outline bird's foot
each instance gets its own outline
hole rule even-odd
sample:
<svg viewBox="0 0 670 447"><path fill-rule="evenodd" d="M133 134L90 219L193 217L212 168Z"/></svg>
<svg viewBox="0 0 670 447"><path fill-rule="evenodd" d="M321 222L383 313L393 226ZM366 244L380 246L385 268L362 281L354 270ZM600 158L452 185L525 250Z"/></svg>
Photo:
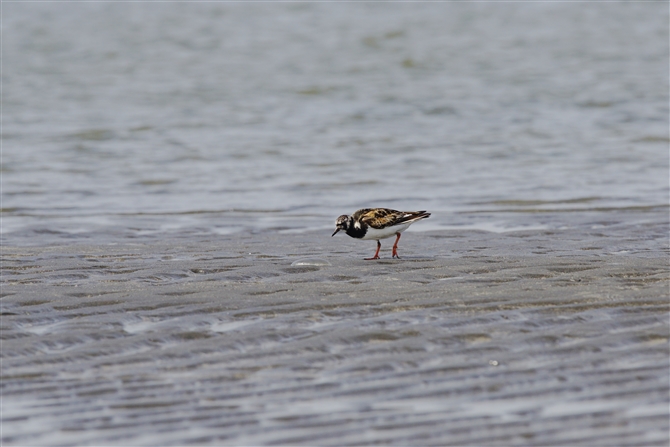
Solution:
<svg viewBox="0 0 670 447"><path fill-rule="evenodd" d="M379 259L381 258L377 255L373 256L375 257L368 258L364 258L364 260L374 260Z"/></svg>
<svg viewBox="0 0 670 447"><path fill-rule="evenodd" d="M400 258L397 252L398 244L399 240L401 236L401 233L396 233L397 237L394 244L392 248L392 258L396 258L400 259Z"/></svg>

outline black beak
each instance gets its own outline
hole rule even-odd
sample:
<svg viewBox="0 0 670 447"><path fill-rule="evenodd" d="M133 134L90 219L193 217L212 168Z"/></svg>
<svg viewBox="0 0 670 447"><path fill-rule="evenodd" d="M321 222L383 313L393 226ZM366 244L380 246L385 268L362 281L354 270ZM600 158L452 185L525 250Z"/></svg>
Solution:
<svg viewBox="0 0 670 447"><path fill-rule="evenodd" d="M336 228L335 232L331 235L331 237L338 233L340 230L340 228Z"/></svg>

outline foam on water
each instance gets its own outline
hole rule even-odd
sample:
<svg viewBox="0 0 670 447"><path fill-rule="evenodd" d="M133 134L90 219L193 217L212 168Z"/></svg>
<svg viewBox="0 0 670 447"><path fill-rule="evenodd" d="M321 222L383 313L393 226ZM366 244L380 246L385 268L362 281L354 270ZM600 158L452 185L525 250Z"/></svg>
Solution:
<svg viewBox="0 0 670 447"><path fill-rule="evenodd" d="M331 263L324 259L318 258L303 258L305 259L300 259L295 261L290 265L292 266L329 266L332 264Z"/></svg>

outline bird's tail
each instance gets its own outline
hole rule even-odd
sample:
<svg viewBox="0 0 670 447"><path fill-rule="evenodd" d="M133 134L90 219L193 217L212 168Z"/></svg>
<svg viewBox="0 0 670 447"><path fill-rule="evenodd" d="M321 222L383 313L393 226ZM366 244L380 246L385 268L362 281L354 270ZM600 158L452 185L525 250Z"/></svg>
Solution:
<svg viewBox="0 0 670 447"><path fill-rule="evenodd" d="M407 214L402 220L404 222L412 222L430 217L432 213L429 213L424 210L423 211L409 212Z"/></svg>

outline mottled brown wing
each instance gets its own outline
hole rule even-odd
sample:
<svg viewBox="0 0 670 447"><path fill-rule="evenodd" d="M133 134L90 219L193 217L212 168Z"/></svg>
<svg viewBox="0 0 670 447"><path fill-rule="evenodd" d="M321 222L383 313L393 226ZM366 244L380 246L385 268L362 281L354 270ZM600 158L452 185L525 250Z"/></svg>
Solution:
<svg viewBox="0 0 670 447"><path fill-rule="evenodd" d="M407 214L396 210L381 208L375 208L373 209L369 209L359 210L360 214L360 221L374 228L383 228L397 224L405 221L404 216Z"/></svg>
<svg viewBox="0 0 670 447"><path fill-rule="evenodd" d="M390 226L401 224L409 221L413 221L429 217L431 215L425 211L405 212L383 208L375 208L373 209L364 209L356 212L360 217L360 221L368 225L373 228L381 229Z"/></svg>

